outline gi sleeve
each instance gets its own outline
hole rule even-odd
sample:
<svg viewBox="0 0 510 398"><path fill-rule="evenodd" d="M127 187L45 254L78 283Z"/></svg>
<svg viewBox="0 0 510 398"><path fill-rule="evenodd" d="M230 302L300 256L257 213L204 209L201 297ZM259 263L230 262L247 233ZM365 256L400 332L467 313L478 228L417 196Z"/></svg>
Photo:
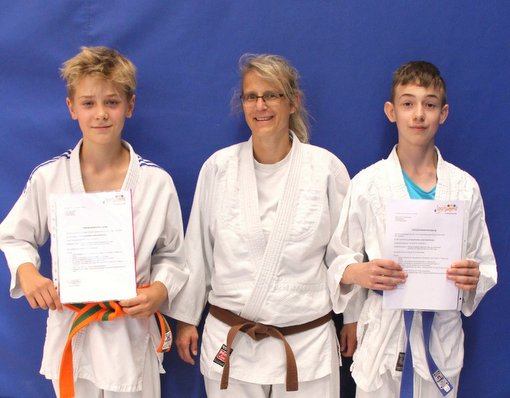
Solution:
<svg viewBox="0 0 510 398"><path fill-rule="evenodd" d="M213 166L206 163L200 171L185 238L185 261L190 273L188 280L175 299L171 311L171 316L176 319L191 324L198 325L207 300L207 295L210 289L210 277L213 264L213 237L210 220L213 215L212 209L212 199L215 194L215 179Z"/></svg>
<svg viewBox="0 0 510 398"><path fill-rule="evenodd" d="M497 282L497 271L495 257L491 246L489 234L485 219L485 213L483 203L478 184L473 180L474 184L471 204L469 212L466 253L466 258L475 261L479 263L480 276L478 284L475 290L468 292L464 292L462 311L466 316L470 316L475 310L484 296Z"/></svg>
<svg viewBox="0 0 510 398"><path fill-rule="evenodd" d="M47 240L49 236L47 221L47 208L43 182L38 180L38 175L35 173L27 183L23 192L5 219L0 225L0 248L4 253L11 273L10 294L12 298L21 298L23 295L17 276L18 267L22 264L27 263L31 263L40 270L41 262L38 250Z"/></svg>
<svg viewBox="0 0 510 398"><path fill-rule="evenodd" d="M178 293L184 285L188 277L188 272L185 266L184 257L184 237L181 211L177 191L171 178L168 174L158 199L159 204L154 204L151 210L160 216L164 217L164 221L162 229L153 249L151 257L151 270L150 275L151 283L158 281L162 282L166 286L168 294L168 299L161 305L160 310L164 313L168 315L173 301Z"/></svg>
<svg viewBox="0 0 510 398"><path fill-rule="evenodd" d="M351 323L357 321L364 301L365 295L364 291L359 285L345 285L340 283L345 270L350 264L355 263L362 262L364 257L364 240L362 227L364 214L360 211L360 206L357 202L356 189L355 181L353 180L350 185L345 198L343 202L338 225L327 248L326 261L329 265L328 272L328 280L333 306L333 311L337 313L344 313L344 323Z"/></svg>

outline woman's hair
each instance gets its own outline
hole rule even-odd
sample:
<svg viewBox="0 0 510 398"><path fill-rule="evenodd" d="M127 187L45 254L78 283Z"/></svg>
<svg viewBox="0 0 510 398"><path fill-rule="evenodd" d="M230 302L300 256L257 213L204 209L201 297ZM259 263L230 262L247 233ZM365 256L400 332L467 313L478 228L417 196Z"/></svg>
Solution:
<svg viewBox="0 0 510 398"><path fill-rule="evenodd" d="M132 62L115 50L107 47L100 46L98 47L81 47L79 53L70 59L63 63L61 70L60 68L61 77L66 80L68 97L72 99L77 85L83 77L92 75L101 77L114 83L115 84L121 86L129 101L134 94L136 87L136 68Z"/></svg>
<svg viewBox="0 0 510 398"><path fill-rule="evenodd" d="M299 86L299 75L296 69L282 56L266 54L247 54L241 56L239 63L241 82L241 87L234 94L232 101L233 109L240 109L240 97L242 94L242 85L245 77L248 72L255 72L263 79L271 84L281 88L285 96L290 102L291 105L295 108L295 112L290 115L289 122L289 127L296 135L301 142L306 143L309 141L309 121L304 102L304 95Z"/></svg>

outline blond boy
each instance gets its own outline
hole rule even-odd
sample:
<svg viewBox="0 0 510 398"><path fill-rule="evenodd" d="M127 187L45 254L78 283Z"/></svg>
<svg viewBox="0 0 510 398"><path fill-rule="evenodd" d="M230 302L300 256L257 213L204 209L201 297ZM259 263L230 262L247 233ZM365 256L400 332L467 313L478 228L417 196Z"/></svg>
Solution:
<svg viewBox="0 0 510 398"><path fill-rule="evenodd" d="M68 96L66 102L73 120L77 120L83 137L74 148L38 166L31 175L21 196L0 226L0 247L5 254L12 275L10 293L13 298L25 297L33 309L49 310L44 351L40 373L53 382L57 396L66 396L71 393L59 393L59 380L61 373L61 357L76 313L61 303L56 287L55 268L51 278L40 274L40 260L38 249L52 233L52 226L48 219L48 197L54 193L89 192L126 190L132 192L136 271L138 288L136 297L118 302L123 315L108 322L92 322L72 338L72 374L75 397L156 397L160 395L159 373L164 371L162 367L162 355L155 352L162 336L153 314L158 310L168 314L170 303L187 279L183 264L183 237L181 213L177 195L172 179L163 169L137 155L131 146L121 138L125 121L132 116L134 110L136 81L135 66L117 51L104 47L82 47L80 53L64 63L60 73L67 83ZM55 249L52 241L51 252L55 255Z"/></svg>

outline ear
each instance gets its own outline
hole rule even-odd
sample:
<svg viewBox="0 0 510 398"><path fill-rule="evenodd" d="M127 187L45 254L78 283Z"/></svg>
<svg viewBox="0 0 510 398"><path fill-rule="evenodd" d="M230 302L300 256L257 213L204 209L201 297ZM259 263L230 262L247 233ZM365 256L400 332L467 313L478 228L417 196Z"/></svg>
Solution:
<svg viewBox="0 0 510 398"><path fill-rule="evenodd" d="M389 120L389 121L393 123L397 121L396 120L394 105L392 102L388 101L384 103L384 112Z"/></svg>
<svg viewBox="0 0 510 398"><path fill-rule="evenodd" d="M290 114L294 114L300 106L301 102L301 99L299 95L295 95L291 104L290 105Z"/></svg>
<svg viewBox="0 0 510 398"><path fill-rule="evenodd" d="M70 98L68 96L66 99L66 104L69 110L71 117L73 120L77 120L78 119L77 115L74 111L73 108L73 104Z"/></svg>
<svg viewBox="0 0 510 398"><path fill-rule="evenodd" d="M442 124L445 122L448 116L449 112L449 108L448 104L445 104L441 110L440 117L440 122L438 123Z"/></svg>
<svg viewBox="0 0 510 398"><path fill-rule="evenodd" d="M126 115L127 118L131 118L134 111L135 101L135 96L134 94L128 102L128 109Z"/></svg>

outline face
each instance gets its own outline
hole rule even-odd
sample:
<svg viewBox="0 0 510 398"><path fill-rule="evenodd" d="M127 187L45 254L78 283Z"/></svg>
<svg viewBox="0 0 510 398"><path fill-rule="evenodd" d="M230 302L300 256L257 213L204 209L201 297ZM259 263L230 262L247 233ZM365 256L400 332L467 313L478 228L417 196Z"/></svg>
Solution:
<svg viewBox="0 0 510 398"><path fill-rule="evenodd" d="M116 85L112 82L96 76L85 76L78 83L75 88L73 98L67 98L66 102L73 120L77 120L83 135L84 141L97 144L107 144L120 142L122 132L126 118L131 118L134 107L134 96L128 101L125 93Z"/></svg>
<svg viewBox="0 0 510 398"><path fill-rule="evenodd" d="M400 85L395 88L395 96L393 102L386 102L384 110L389 120L397 124L399 140L399 144L406 144L423 146L434 145L434 137L439 127L446 119L448 115L448 105L442 105L443 94L442 91L432 86L427 88L413 84Z"/></svg>
<svg viewBox="0 0 510 398"><path fill-rule="evenodd" d="M264 102L263 98L258 98L255 102L243 103L243 109L246 121L251 131L254 138L274 137L278 138L283 137L287 137L289 133L289 119L291 114L295 112L295 107L291 105L289 100L284 96L268 103ZM243 91L243 95L252 94L259 96L269 92L280 94L283 90L265 80L252 70L245 74L242 87Z"/></svg>

